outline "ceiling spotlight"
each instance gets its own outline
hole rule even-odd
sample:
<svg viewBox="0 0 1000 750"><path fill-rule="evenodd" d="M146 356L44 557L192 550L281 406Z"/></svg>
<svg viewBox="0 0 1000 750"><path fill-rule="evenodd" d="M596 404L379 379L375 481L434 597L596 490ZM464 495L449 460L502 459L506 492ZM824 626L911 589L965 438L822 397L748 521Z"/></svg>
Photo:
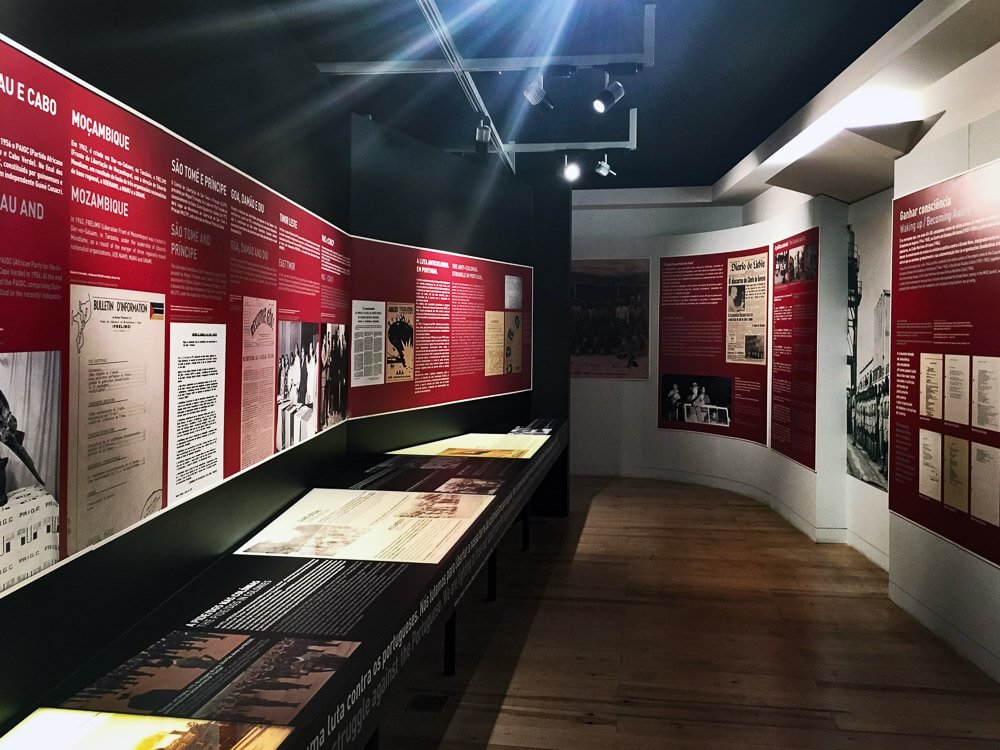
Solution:
<svg viewBox="0 0 1000 750"><path fill-rule="evenodd" d="M603 177L612 176L616 176L616 172L612 170L607 159L607 155L605 153L604 159L598 162L594 172Z"/></svg>
<svg viewBox="0 0 1000 750"><path fill-rule="evenodd" d="M568 182L575 182L581 175L581 171L579 166L576 162L570 163L568 160L568 153L565 157L564 166L562 172L563 178Z"/></svg>
<svg viewBox="0 0 1000 750"><path fill-rule="evenodd" d="M478 143L490 143L491 132L486 120L484 118L475 129L475 141Z"/></svg>
<svg viewBox="0 0 1000 750"><path fill-rule="evenodd" d="M488 153L488 150L491 138L491 131L487 119L482 119L475 130L475 152L482 155Z"/></svg>
<svg viewBox="0 0 1000 750"><path fill-rule="evenodd" d="M523 92L523 95L532 106L539 108L543 111L550 111L554 109L554 105L548 97L544 89L543 80L542 75L538 75Z"/></svg>
<svg viewBox="0 0 1000 750"><path fill-rule="evenodd" d="M598 94L593 101L593 106L596 112L603 114L608 110L623 97L625 93L625 89L622 83L617 80L611 81L609 73L605 71L605 87L603 91Z"/></svg>

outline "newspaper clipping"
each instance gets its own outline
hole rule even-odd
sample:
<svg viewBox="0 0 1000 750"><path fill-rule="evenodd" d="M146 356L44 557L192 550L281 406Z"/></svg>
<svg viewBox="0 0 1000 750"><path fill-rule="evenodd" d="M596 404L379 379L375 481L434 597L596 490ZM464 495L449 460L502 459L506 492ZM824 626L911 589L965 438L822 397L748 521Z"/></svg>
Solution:
<svg viewBox="0 0 1000 750"><path fill-rule="evenodd" d="M767 305L767 252L756 255L730 258L727 265L727 339L726 362L766 365L767 331L768 310Z"/></svg>

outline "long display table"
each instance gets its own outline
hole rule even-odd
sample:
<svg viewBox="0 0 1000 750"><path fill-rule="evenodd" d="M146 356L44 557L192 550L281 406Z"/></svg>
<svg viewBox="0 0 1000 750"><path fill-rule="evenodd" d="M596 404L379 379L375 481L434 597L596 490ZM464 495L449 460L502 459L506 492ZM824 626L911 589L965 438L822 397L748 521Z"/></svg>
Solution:
<svg viewBox="0 0 1000 750"><path fill-rule="evenodd" d="M473 434L353 461L297 501L53 691L44 705L0 740L0 750L53 747L75 750L130 750L137 747L216 750L322 750L361 747L374 736L381 700L413 651L439 621L446 620L445 672L454 670L455 608L484 564L490 561L490 591L495 596L495 547L512 524L527 513L529 501L565 453L569 433L564 423L549 423L535 431L552 434Z"/></svg>

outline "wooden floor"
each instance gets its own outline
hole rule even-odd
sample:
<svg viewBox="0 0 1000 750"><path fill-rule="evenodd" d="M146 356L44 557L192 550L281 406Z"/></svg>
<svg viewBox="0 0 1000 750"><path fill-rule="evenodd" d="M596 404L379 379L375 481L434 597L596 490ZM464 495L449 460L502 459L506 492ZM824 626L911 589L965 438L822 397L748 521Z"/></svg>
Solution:
<svg viewBox="0 0 1000 750"><path fill-rule="evenodd" d="M522 553L517 528L501 547L499 601L486 603L478 584L470 589L458 613L459 659L457 676L440 677L442 646L432 634L411 661L385 712L380 747L449 750L551 748L574 750L661 748L1000 748L1000 688L887 599L887 574L845 545L816 545L767 508L735 494L688 485L642 480L574 479L571 518L534 522L531 552ZM445 699L442 711L426 710L429 695Z"/></svg>

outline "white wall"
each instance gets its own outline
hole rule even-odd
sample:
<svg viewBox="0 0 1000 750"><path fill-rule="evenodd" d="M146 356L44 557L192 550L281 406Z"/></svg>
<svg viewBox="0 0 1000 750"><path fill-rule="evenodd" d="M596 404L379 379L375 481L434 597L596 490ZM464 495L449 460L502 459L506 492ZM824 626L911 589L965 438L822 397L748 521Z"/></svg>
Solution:
<svg viewBox="0 0 1000 750"><path fill-rule="evenodd" d="M891 221L892 193L890 189L851 205L848 210L848 222L855 231L855 240L862 252L862 272L866 283L863 289L864 296L874 300L882 289L872 288L872 281L882 279L887 289L891 283L892 225ZM889 526L888 493L848 475L845 481L845 494L848 543L885 570L889 568ZM859 340L871 339L871 314L864 314L859 322ZM859 368L865 364L859 361Z"/></svg>
<svg viewBox="0 0 1000 750"><path fill-rule="evenodd" d="M741 491L770 505L817 541L845 541L846 515L842 497L845 477L846 345L846 290L847 206L831 199L819 197L798 205L775 218L752 225L686 235L632 238L617 242L594 241L588 225L579 223L574 211L573 258L652 257L650 300L659 299L658 257L736 251L766 245L816 225L821 226L817 393L817 472L813 472L756 443L703 434L657 428L657 387L655 363L649 380L632 382L574 379L571 384L571 470L577 473L654 477L689 481ZM652 314L650 341L658 341L658 320Z"/></svg>
<svg viewBox="0 0 1000 750"><path fill-rule="evenodd" d="M571 386L571 467L574 472L676 479L737 490L771 505L814 539L847 542L890 571L889 597L996 679L1000 681L1000 568L900 516L889 513L886 494L846 475L845 389L848 381L846 327L846 223L853 224L861 242L883 244L891 253L891 196L902 196L1000 157L1000 44L941 78L923 92L926 114L943 110L945 114L914 152L896 161L894 189L847 207L825 198L807 200L786 191L769 190L740 209L739 219L732 208L627 206L574 211L573 257L652 257L650 300L658 300L658 257L739 250L767 244L814 225L822 226L820 247L819 358L817 389L817 470L815 474L759 445L710 435L657 429L657 394L655 356L651 356L651 380L639 382L573 380ZM649 340L658 341L657 319L654 312Z"/></svg>
<svg viewBox="0 0 1000 750"><path fill-rule="evenodd" d="M890 514L890 598L995 678L1000 681L1000 568L899 515ZM899 197L1000 158L1000 116L999 112L965 125L940 138L927 141L896 163L894 194ZM995 82L1000 74L1000 56L984 55L971 62L977 71L961 71L963 81L988 77Z"/></svg>
<svg viewBox="0 0 1000 750"><path fill-rule="evenodd" d="M699 207L679 206L636 205L573 206L573 255L581 257L614 257L609 253L630 245L634 240L643 241L652 237L692 233L738 226L742 223L742 209L737 206L703 206Z"/></svg>

